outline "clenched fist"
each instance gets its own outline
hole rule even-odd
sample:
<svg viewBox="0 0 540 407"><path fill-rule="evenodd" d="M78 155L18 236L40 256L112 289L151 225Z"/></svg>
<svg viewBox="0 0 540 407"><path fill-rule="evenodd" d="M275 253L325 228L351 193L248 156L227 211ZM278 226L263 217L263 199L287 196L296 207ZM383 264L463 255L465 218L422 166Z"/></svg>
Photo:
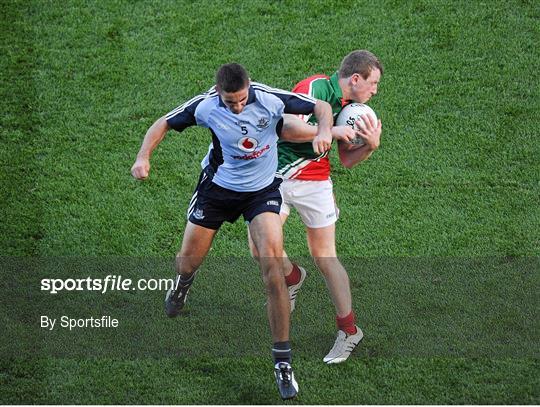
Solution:
<svg viewBox="0 0 540 407"><path fill-rule="evenodd" d="M143 158L137 158L131 169L131 173L134 178L141 180L143 180L147 178L149 174L150 168L150 164L149 159Z"/></svg>

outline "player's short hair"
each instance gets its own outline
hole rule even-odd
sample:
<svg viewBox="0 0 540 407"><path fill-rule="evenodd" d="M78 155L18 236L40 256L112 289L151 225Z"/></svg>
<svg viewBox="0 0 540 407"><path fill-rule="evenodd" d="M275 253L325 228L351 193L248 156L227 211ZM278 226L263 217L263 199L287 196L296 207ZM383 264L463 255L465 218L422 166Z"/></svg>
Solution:
<svg viewBox="0 0 540 407"><path fill-rule="evenodd" d="M377 57L369 51L365 50L355 50L350 53L343 59L340 67L338 73L339 78L347 78L356 73L360 74L365 79L367 79L373 69L379 69L382 76L383 72L383 66Z"/></svg>
<svg viewBox="0 0 540 407"><path fill-rule="evenodd" d="M218 70L216 74L216 84L219 90L227 93L236 92L244 88L249 85L249 75L246 69L241 65L237 63L229 63L221 66Z"/></svg>

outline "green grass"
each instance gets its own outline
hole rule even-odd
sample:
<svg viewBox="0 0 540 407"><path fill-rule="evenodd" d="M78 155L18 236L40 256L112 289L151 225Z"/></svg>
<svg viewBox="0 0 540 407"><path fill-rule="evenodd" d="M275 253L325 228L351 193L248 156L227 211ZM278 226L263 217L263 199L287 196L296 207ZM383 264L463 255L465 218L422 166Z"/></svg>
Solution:
<svg viewBox="0 0 540 407"><path fill-rule="evenodd" d="M32 399L35 403L64 404L165 404L175 401L184 404L278 404L273 383L269 380L258 380L268 374L268 361L253 358L233 359L200 358L196 360L179 358L162 360L147 359L136 361L109 359L75 361L71 360L44 360L32 361L18 360L2 367L9 378L6 402ZM481 404L494 402L512 404L518 400L523 404L536 402L533 396L539 380L533 378L539 367L537 361L525 361L519 364L508 360L420 359L370 359L359 363L357 359L342 366L325 366L316 361L298 358L296 365L305 378L298 400L290 404L353 404ZM239 377L239 372L246 372L245 376ZM319 387L324 384L324 391Z"/></svg>
<svg viewBox="0 0 540 407"><path fill-rule="evenodd" d="M56 298L38 291L40 277L82 276L86 266L118 259L94 273L118 272L146 277L171 277L171 269L151 262L172 259L181 242L186 209L210 138L206 130L192 128L180 134L171 132L153 156L151 179L141 184L128 174L145 131L153 121L192 96L211 87L216 67L231 60L245 64L254 80L287 89L309 74L333 72L347 52L363 47L377 53L385 67L379 93L370 103L384 123L382 146L367 162L351 170L341 168L333 151L333 179L341 216L337 229L338 252L350 271L355 308L367 335L363 345L345 365L328 367L319 362L333 340L333 311L323 282L308 260L310 275L293 320L292 331L301 390L298 404L536 404L540 403L538 352L539 329L540 181L538 130L540 126L539 7L533 2L368 1L353 5L328 1L176 2L78 1L1 1L1 120L0 178L2 273L7 283L1 288L1 323L9 329L0 343L0 402L15 404L279 404L270 370L269 341L260 277L248 254L244 224L224 225L195 287L186 317L171 321L161 317L161 292L60 294ZM96 309L122 314L128 326L115 337L36 333L42 309L74 312L86 317ZM295 214L285 227L286 249L292 257L308 256L302 224ZM164 350L179 351L192 342L190 355L167 356ZM74 256L72 267L47 268L44 264L66 265L64 256ZM94 352L109 339L112 345L100 357ZM212 264L232 257L236 260L213 270ZM232 344L232 354L216 348ZM27 302L41 305L26 313Z"/></svg>

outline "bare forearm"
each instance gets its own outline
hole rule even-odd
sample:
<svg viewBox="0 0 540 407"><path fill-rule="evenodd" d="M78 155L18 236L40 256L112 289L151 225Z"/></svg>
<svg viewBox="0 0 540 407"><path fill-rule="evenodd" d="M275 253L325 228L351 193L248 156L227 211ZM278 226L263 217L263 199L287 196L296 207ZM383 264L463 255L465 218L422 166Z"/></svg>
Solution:
<svg viewBox="0 0 540 407"><path fill-rule="evenodd" d="M326 102L318 99L313 112L317 119L318 127L318 133L322 131L326 131L330 132L333 125L333 118L331 106Z"/></svg>
<svg viewBox="0 0 540 407"><path fill-rule="evenodd" d="M139 151L137 155L137 158L149 159L153 151L160 143L164 138L166 134L169 129L166 119L162 117L155 122L147 131Z"/></svg>
<svg viewBox="0 0 540 407"><path fill-rule="evenodd" d="M363 161L368 159L372 154L375 150L367 145L363 145L359 147L344 143L342 145L341 141L338 148L340 161L345 168L351 168Z"/></svg>
<svg viewBox="0 0 540 407"><path fill-rule="evenodd" d="M326 102L319 100L317 100L313 113L314 113L318 122L316 138L312 141L313 151L317 154L322 154L331 148L332 138L331 128L333 123L332 111L330 105Z"/></svg>
<svg viewBox="0 0 540 407"><path fill-rule="evenodd" d="M285 141L299 143L311 142L316 137L318 129L317 130L317 125L312 125L305 122L295 115L287 114L283 115L284 120L280 135L280 138ZM339 140L348 141L354 139L356 133L348 126L334 126L331 130L332 138L335 140Z"/></svg>
<svg viewBox="0 0 540 407"><path fill-rule="evenodd" d="M150 169L150 157L153 151L163 139L169 128L166 118L162 117L155 122L148 130L144 138L140 149L137 155L136 160L131 169L131 173L133 177L140 180L144 180L148 177Z"/></svg>
<svg viewBox="0 0 540 407"><path fill-rule="evenodd" d="M379 148L382 129L382 123L379 119L376 123L371 117L367 117L365 120L363 115L362 120L363 126L359 120L357 120L356 125L356 130L358 134L362 139L364 143L361 147L353 144L340 142L338 146L339 156L341 162L346 168L351 168L360 162L368 159L375 150Z"/></svg>

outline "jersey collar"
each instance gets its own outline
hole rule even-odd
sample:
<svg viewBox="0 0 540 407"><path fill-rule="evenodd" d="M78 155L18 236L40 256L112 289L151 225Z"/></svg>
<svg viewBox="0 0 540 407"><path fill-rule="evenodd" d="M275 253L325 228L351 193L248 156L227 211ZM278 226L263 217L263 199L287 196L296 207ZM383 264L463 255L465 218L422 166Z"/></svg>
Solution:
<svg viewBox="0 0 540 407"><path fill-rule="evenodd" d="M339 81L338 72L336 71L330 78L330 83L335 95L341 104L341 106L344 106L350 102L350 100L344 100L342 91L339 85Z"/></svg>
<svg viewBox="0 0 540 407"><path fill-rule="evenodd" d="M256 96L255 91L252 86L251 84L248 91L248 99L246 104L250 104L255 102L256 100ZM219 106L221 107L225 107L226 109L226 105L223 102L221 98L218 93L219 99Z"/></svg>

